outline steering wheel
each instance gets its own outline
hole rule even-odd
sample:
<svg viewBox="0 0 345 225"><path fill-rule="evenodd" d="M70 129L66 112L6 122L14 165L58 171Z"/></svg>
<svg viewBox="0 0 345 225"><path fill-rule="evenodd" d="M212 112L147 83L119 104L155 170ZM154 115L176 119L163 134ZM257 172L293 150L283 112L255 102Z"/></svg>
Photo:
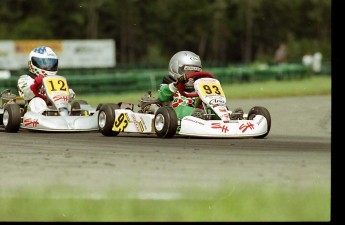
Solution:
<svg viewBox="0 0 345 225"><path fill-rule="evenodd" d="M210 78L214 78L214 77L211 73L207 72L194 72L192 73L191 73L186 76L187 80L190 78L198 77L203 78L207 77ZM184 91L185 87L185 83L178 83L177 88L181 95L182 95L186 97L198 97L198 94L196 93L187 93Z"/></svg>

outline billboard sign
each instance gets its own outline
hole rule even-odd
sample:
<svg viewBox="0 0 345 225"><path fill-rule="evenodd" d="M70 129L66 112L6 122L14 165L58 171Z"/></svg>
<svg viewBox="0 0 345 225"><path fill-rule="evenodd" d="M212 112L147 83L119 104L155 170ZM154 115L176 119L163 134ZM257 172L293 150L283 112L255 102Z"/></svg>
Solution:
<svg viewBox="0 0 345 225"><path fill-rule="evenodd" d="M39 46L46 46L50 47L55 51L59 58L59 68L110 68L116 66L115 49L115 41L111 39L101 39L89 40L30 40L8 41L0 41L0 69L6 69L11 70L27 68L28 57L31 50Z"/></svg>

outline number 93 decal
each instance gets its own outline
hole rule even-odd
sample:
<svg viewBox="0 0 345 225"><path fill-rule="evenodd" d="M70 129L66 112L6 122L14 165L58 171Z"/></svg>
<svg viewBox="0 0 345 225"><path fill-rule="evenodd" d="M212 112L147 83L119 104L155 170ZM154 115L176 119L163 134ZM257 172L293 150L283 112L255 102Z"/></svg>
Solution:
<svg viewBox="0 0 345 225"><path fill-rule="evenodd" d="M211 84L200 83L199 86L201 92L203 96L210 95L219 95L224 96L224 94L220 85L216 84L213 84L209 85Z"/></svg>
<svg viewBox="0 0 345 225"><path fill-rule="evenodd" d="M114 123L113 127L113 131L121 132L125 131L125 129L128 125L129 121L127 115L125 113L121 113L117 118Z"/></svg>

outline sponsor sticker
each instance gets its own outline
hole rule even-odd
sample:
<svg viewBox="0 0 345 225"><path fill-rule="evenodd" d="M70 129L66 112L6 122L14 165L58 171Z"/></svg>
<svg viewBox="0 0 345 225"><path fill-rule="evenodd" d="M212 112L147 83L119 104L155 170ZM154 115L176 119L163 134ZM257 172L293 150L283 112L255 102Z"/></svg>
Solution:
<svg viewBox="0 0 345 225"><path fill-rule="evenodd" d="M243 131L241 132L244 133L249 129L252 130L254 129L254 124L251 123L251 122L248 122L244 123L239 126L239 130Z"/></svg>
<svg viewBox="0 0 345 225"><path fill-rule="evenodd" d="M194 120L190 118L184 118L184 120L196 123L201 125L205 125L205 124L199 121Z"/></svg>
<svg viewBox="0 0 345 225"><path fill-rule="evenodd" d="M211 126L212 129L219 129L222 131L220 132L227 133L229 130L228 126L220 123L212 123Z"/></svg>
<svg viewBox="0 0 345 225"><path fill-rule="evenodd" d="M28 118L24 120L23 123L25 127L37 127L39 124L38 119L34 119Z"/></svg>
<svg viewBox="0 0 345 225"><path fill-rule="evenodd" d="M144 131L144 127L141 119L139 122L137 119L136 121L136 116L133 114L131 114L133 122L138 132L142 132Z"/></svg>

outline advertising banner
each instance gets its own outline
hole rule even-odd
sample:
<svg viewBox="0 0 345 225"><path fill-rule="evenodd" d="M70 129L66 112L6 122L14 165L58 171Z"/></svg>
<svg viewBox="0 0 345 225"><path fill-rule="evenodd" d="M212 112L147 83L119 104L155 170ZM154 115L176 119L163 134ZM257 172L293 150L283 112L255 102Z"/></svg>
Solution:
<svg viewBox="0 0 345 225"><path fill-rule="evenodd" d="M29 52L33 49L40 46L46 46L50 47L55 51L59 58L59 68L110 68L116 66L115 51L115 41L111 39L98 39L94 40L34 40L4 41L0 41L0 70L13 70L27 68Z"/></svg>

